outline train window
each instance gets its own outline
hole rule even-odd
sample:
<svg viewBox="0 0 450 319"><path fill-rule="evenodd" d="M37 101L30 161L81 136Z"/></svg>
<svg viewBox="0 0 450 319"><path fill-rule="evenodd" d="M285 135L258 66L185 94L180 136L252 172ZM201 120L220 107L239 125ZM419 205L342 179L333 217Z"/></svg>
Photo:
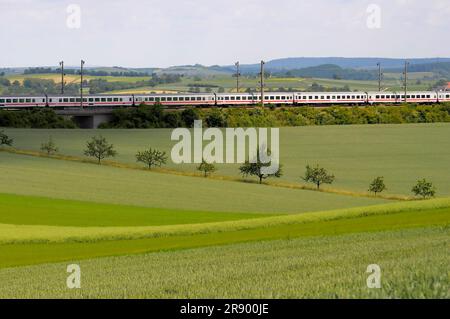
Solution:
<svg viewBox="0 0 450 319"><path fill-rule="evenodd" d="M167 101L172 101L172 97L167 97Z"/></svg>
<svg viewBox="0 0 450 319"><path fill-rule="evenodd" d="M426 98L426 96L424 95L422 95L422 98Z"/></svg>
<svg viewBox="0 0 450 319"><path fill-rule="evenodd" d="M241 98L242 97L238 96L237 95L236 100L241 100Z"/></svg>
<svg viewBox="0 0 450 319"><path fill-rule="evenodd" d="M93 98L89 98L89 102L93 102L95 100Z"/></svg>
<svg viewBox="0 0 450 319"><path fill-rule="evenodd" d="M106 102L106 98L101 98L102 103L103 102Z"/></svg>
<svg viewBox="0 0 450 319"><path fill-rule="evenodd" d="M31 101L31 99L26 99L26 101L25 99L26 103L30 103Z"/></svg>
<svg viewBox="0 0 450 319"><path fill-rule="evenodd" d="M201 101L201 97L197 97L197 101Z"/></svg>
<svg viewBox="0 0 450 319"><path fill-rule="evenodd" d="M276 98L276 100L280 100L280 96L276 96L275 100Z"/></svg>
<svg viewBox="0 0 450 319"><path fill-rule="evenodd" d="M156 102L159 102L160 100L159 96L158 98L157 96L155 99Z"/></svg>
<svg viewBox="0 0 450 319"><path fill-rule="evenodd" d="M232 95L231 100L235 100L235 97L233 96Z"/></svg>
<svg viewBox="0 0 450 319"><path fill-rule="evenodd" d="M341 100L341 96L337 96L338 101L340 98Z"/></svg>
<svg viewBox="0 0 450 319"><path fill-rule="evenodd" d="M336 96L332 96L332 99L336 99Z"/></svg>
<svg viewBox="0 0 450 319"><path fill-rule="evenodd" d="M115 101L113 102L118 102L119 99L117 98L112 99Z"/></svg>
<svg viewBox="0 0 450 319"><path fill-rule="evenodd" d="M112 98L107 98L108 103L109 102L112 102Z"/></svg>
<svg viewBox="0 0 450 319"><path fill-rule="evenodd" d="M100 98L95 98L95 102L99 102L100 100ZM131 102L131 99L130 100Z"/></svg>
<svg viewBox="0 0 450 319"><path fill-rule="evenodd" d="M246 101L248 99L246 98L248 97L244 96L243 95L242 100Z"/></svg>
<svg viewBox="0 0 450 319"><path fill-rule="evenodd" d="M5 99L0 99L0 103L5 103Z"/></svg>
<svg viewBox="0 0 450 319"><path fill-rule="evenodd" d="M351 99L351 96L347 96L347 99Z"/></svg>
<svg viewBox="0 0 450 319"><path fill-rule="evenodd" d="M11 103L11 99L6 99L6 103Z"/></svg>
<svg viewBox="0 0 450 319"><path fill-rule="evenodd" d="M307 97L308 96L303 96L303 100L304 98L306 101Z"/></svg>
<svg viewBox="0 0 450 319"><path fill-rule="evenodd" d="M206 97L202 97L202 100L205 101L206 101Z"/></svg>
<svg viewBox="0 0 450 319"><path fill-rule="evenodd" d="M13 103L17 103L18 101L18 99L13 99Z"/></svg>
<svg viewBox="0 0 450 319"><path fill-rule="evenodd" d="M450 98L450 95L448 94L447 93L446 98Z"/></svg>
<svg viewBox="0 0 450 319"><path fill-rule="evenodd" d="M83 98L83 102L87 102L87 98Z"/></svg>
<svg viewBox="0 0 450 319"><path fill-rule="evenodd" d="M178 101L178 97L173 97L173 101Z"/></svg>
<svg viewBox="0 0 450 319"><path fill-rule="evenodd" d="M376 99L379 99L381 97L378 95L376 95Z"/></svg>
<svg viewBox="0 0 450 319"><path fill-rule="evenodd" d="M275 100L275 96L270 96L270 100Z"/></svg>
<svg viewBox="0 0 450 319"><path fill-rule="evenodd" d="M320 99L322 99L322 100L326 98L323 96L321 96Z"/></svg>
<svg viewBox="0 0 450 319"><path fill-rule="evenodd" d="M149 97L149 101L153 102L155 99L154 97Z"/></svg>
<svg viewBox="0 0 450 319"><path fill-rule="evenodd" d="M68 98L64 98L63 101L64 102L66 103L70 101L69 100Z"/></svg>
<svg viewBox="0 0 450 319"><path fill-rule="evenodd" d="M19 99L19 103L24 103L24 99Z"/></svg>
<svg viewBox="0 0 450 319"><path fill-rule="evenodd" d="M161 97L161 101L163 102L167 100L167 98L165 97Z"/></svg>

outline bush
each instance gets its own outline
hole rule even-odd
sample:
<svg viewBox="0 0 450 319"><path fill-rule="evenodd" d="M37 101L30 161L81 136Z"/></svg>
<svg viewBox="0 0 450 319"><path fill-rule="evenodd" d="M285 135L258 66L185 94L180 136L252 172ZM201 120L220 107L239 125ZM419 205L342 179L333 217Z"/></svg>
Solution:
<svg viewBox="0 0 450 319"><path fill-rule="evenodd" d="M77 127L74 122L56 114L53 110L45 109L37 110L13 111L0 110L0 127L25 128L68 128L72 129Z"/></svg>
<svg viewBox="0 0 450 319"><path fill-rule="evenodd" d="M272 109L268 108L242 109L238 108L222 109L213 108L204 110L199 110L191 108L180 111L165 112L161 106L143 106L133 109L123 109L114 111L113 120L109 123L100 127L105 128L158 128L193 127L194 121L198 119L202 120L210 127L274 127L316 125L341 125L364 124L386 124L419 123L450 122L450 104L428 105L421 105L410 104L406 105L382 106L317 108L313 107L283 107Z"/></svg>

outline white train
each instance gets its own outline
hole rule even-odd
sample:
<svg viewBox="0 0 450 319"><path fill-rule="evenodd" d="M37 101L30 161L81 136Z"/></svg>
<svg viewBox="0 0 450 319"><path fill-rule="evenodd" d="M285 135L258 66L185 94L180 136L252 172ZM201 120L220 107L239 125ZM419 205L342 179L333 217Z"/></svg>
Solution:
<svg viewBox="0 0 450 319"><path fill-rule="evenodd" d="M153 105L158 103L168 108L191 107L207 107L218 106L222 107L235 106L251 106L261 103L261 93L187 93L185 94L144 94L122 95L90 95L83 97L83 104L80 96L60 95L30 96L0 96L0 109L21 109L47 107L52 108L69 108L82 106L87 108L108 107L128 107L142 105ZM450 92L416 91L418 92L407 92L407 94L395 92L281 92L264 92L264 104L269 105L321 106L334 105L362 105L385 104L414 103L430 103L450 102Z"/></svg>

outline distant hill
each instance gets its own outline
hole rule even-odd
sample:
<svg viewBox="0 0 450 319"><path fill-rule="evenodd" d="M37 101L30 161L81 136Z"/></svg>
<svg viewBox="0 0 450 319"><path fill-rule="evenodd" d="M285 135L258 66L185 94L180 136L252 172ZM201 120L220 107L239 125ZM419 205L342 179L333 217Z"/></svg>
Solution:
<svg viewBox="0 0 450 319"><path fill-rule="evenodd" d="M273 74L301 77L328 78L360 80L371 80L377 78L377 63L380 62L384 72L398 73L403 71L404 59L380 58L363 58L325 57L300 57L296 58L289 58L277 59L266 62L265 70ZM201 77L228 74L233 74L236 70L234 65L222 66L217 65L207 66L198 64L192 65L173 66L168 68L129 68L117 66L109 67L86 67L87 74L112 74L119 75L123 73L126 74L139 73L143 75L150 75L154 73L161 74L178 74L186 76L197 76ZM432 72L435 77L441 77L450 78L450 58L419 58L415 59L407 59L410 63L409 72ZM260 63L253 64L242 64L240 69L242 74L249 74L254 75L260 73ZM6 74L21 74L28 70L38 68L5 68L0 71ZM66 70L78 70L79 67L66 66ZM50 68L54 73L58 67L54 66Z"/></svg>
<svg viewBox="0 0 450 319"><path fill-rule="evenodd" d="M377 71L373 70L363 70L346 68L342 68L336 65L332 64L326 64L317 66L291 70L287 71L276 71L271 74L292 77L315 78L341 79L350 80L373 80L377 79Z"/></svg>
<svg viewBox="0 0 450 319"><path fill-rule="evenodd" d="M377 58L354 58L332 57L321 57L313 58L302 57L298 58L286 58L273 60L266 62L265 69L269 71L293 70L323 65L335 65L342 68L363 69L376 69L378 61L382 64L383 68L388 69L401 68L404 64L405 59ZM428 64L444 62L450 62L450 58L420 58L416 59L408 59L411 65L418 64ZM249 64L241 66L242 72L247 73L255 73L259 72L260 64ZM225 66L224 69L227 70L233 69L233 66Z"/></svg>
<svg viewBox="0 0 450 319"><path fill-rule="evenodd" d="M410 73L411 72L432 72L439 76L443 77L450 78L450 62L438 62L436 63L416 64L410 65L408 69ZM390 72L403 72L403 68L398 68L394 69L390 69L386 71Z"/></svg>

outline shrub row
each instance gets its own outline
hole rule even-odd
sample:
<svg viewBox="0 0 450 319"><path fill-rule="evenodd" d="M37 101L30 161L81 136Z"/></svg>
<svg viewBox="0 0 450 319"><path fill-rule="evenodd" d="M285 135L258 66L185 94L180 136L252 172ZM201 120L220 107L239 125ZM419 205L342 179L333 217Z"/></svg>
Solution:
<svg viewBox="0 0 450 319"><path fill-rule="evenodd" d="M114 112L112 121L101 126L103 128L159 128L192 127L194 119L202 119L205 126L214 127L273 127L323 125L377 124L425 123L442 122L450 122L450 104L428 105L412 105L392 106L341 107L320 108L312 107L288 107L241 109L236 108L222 109L189 109L181 111L174 111L166 112L159 106L141 106L135 109L122 109Z"/></svg>
<svg viewBox="0 0 450 319"><path fill-rule="evenodd" d="M23 128L76 128L76 124L72 121L59 116L52 110L44 109L46 110L32 110L14 111L10 111L0 110L0 127Z"/></svg>

